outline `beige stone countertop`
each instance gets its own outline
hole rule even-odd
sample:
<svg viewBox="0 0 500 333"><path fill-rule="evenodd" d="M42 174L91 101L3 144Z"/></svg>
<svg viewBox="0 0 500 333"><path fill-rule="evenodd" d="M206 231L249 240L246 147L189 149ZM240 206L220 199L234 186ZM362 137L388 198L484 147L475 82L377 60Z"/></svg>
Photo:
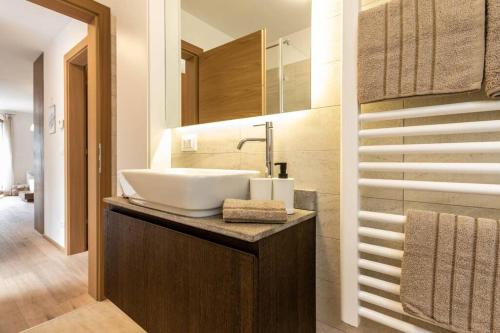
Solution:
<svg viewBox="0 0 500 333"><path fill-rule="evenodd" d="M315 211L296 209L294 215L288 215L287 222L280 224L235 223L227 223L223 221L221 215L209 217L199 218L187 217L169 213L145 207L130 203L127 199L120 197L110 197L103 200L109 205L126 209L166 220L212 232L235 238L249 242L255 242L288 228L315 217L316 215Z"/></svg>

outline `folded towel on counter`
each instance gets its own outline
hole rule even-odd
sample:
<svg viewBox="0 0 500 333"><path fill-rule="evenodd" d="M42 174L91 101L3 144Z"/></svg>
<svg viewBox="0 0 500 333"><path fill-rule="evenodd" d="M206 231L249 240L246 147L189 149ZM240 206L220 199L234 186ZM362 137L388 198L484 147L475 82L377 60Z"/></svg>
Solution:
<svg viewBox="0 0 500 333"><path fill-rule="evenodd" d="M500 225L498 221L487 219L476 219L469 217L425 211L410 210L407 214L407 221L405 227L405 240L401 279L401 301L405 312L439 326L458 332L481 332L500 331L500 272L498 268L500 264Z"/></svg>
<svg viewBox="0 0 500 333"><path fill-rule="evenodd" d="M358 97L360 104L395 98L422 95L452 93L476 90L481 89L483 77L485 53L485 0L472 0L468 1L458 0L392 0L385 4L361 12L359 16L358 45Z"/></svg>
<svg viewBox="0 0 500 333"><path fill-rule="evenodd" d="M237 222L260 223L285 223L287 220L287 214L284 202L271 200L249 200L225 199L223 206L223 220L227 222Z"/></svg>
<svg viewBox="0 0 500 333"><path fill-rule="evenodd" d="M487 0L487 10L486 55L485 64L486 62L485 73L485 89L488 96L492 98L500 98L500 1L496 0Z"/></svg>

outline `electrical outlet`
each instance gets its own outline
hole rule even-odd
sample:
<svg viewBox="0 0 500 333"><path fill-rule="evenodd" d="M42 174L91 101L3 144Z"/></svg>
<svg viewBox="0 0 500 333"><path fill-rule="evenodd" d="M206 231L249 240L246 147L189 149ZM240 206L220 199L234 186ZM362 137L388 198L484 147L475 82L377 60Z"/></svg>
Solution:
<svg viewBox="0 0 500 333"><path fill-rule="evenodd" d="M197 135L195 134L190 134L188 135L183 135L181 141L181 151L186 152L190 152L197 151Z"/></svg>

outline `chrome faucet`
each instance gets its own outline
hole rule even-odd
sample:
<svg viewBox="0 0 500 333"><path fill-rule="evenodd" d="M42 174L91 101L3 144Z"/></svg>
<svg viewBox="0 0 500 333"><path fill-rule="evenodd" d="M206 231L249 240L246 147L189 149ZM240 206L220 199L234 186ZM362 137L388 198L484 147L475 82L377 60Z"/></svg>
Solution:
<svg viewBox="0 0 500 333"><path fill-rule="evenodd" d="M246 142L266 142L266 176L271 178L273 175L273 126L272 122L266 122L265 124L253 125L256 126L265 126L266 133L265 138L247 138L240 140L237 146L237 150L241 150L243 146Z"/></svg>

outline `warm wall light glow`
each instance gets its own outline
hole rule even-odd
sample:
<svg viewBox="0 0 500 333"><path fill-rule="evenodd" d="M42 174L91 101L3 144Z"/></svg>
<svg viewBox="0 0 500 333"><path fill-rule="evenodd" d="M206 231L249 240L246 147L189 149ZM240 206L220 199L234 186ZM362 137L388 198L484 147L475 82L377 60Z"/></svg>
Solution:
<svg viewBox="0 0 500 333"><path fill-rule="evenodd" d="M169 168L171 167L171 147L172 129L166 129L163 133L160 142L157 147L155 152L153 152L153 156L150 167L152 169L157 169L155 170Z"/></svg>
<svg viewBox="0 0 500 333"><path fill-rule="evenodd" d="M177 128L173 129L182 133L192 133L201 130L219 128L250 126L268 121L278 122L282 119L291 119L296 118L305 117L307 110L302 111L298 111L262 116L239 119L195 125Z"/></svg>
<svg viewBox="0 0 500 333"><path fill-rule="evenodd" d="M313 108L322 107L338 103L338 83L340 80L339 68L340 60L340 14L339 1L329 0L312 0L312 7L311 32L311 103Z"/></svg>

